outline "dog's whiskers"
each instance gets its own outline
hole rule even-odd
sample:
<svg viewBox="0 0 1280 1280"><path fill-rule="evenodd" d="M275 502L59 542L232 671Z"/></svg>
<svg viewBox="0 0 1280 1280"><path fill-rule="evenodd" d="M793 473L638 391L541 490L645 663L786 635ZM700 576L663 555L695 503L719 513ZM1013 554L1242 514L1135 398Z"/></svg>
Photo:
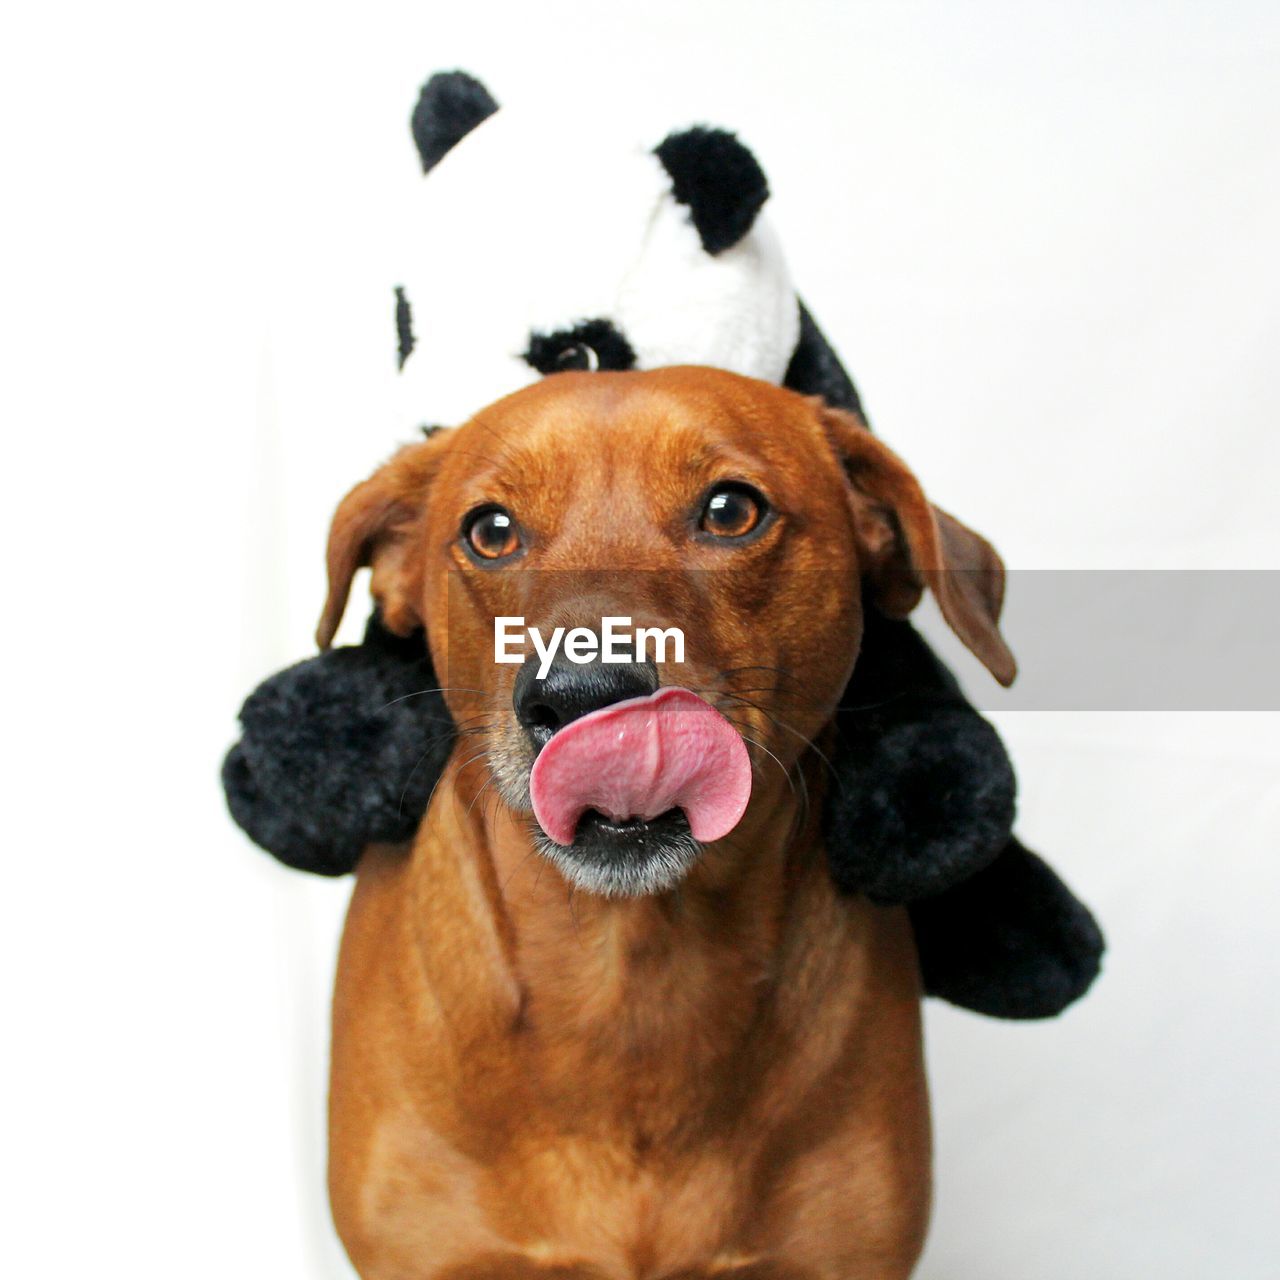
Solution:
<svg viewBox="0 0 1280 1280"><path fill-rule="evenodd" d="M818 700L801 696L771 685L766 686L726 687L725 692L736 695L757 694L770 694L779 701L799 708L812 709L823 709L828 705Z"/></svg>
<svg viewBox="0 0 1280 1280"><path fill-rule="evenodd" d="M727 679L735 675L753 672L765 672L779 676L785 680L795 682L797 678L789 671L779 667L764 665L748 665L721 669L717 674L718 678Z"/></svg>
<svg viewBox="0 0 1280 1280"><path fill-rule="evenodd" d="M474 795L466 811L466 816L469 817L477 802L494 783L494 779L491 774Z"/></svg>
<svg viewBox="0 0 1280 1280"><path fill-rule="evenodd" d="M585 949L579 923L574 905L575 886L570 882L566 881L567 895L567 905L579 947Z"/></svg>
<svg viewBox="0 0 1280 1280"><path fill-rule="evenodd" d="M762 752L777 765L797 802L797 812L788 837L789 842L807 819L810 811L810 799L807 781L799 761L790 769L783 765L782 761L767 747L744 731L743 725L731 716L726 715L726 719L737 728L744 741Z"/></svg>
<svg viewBox="0 0 1280 1280"><path fill-rule="evenodd" d="M459 686L437 687L419 690L397 697L382 705L379 709L380 711L397 704L413 698L437 693L464 692L473 693L484 696L486 691L481 689Z"/></svg>
<svg viewBox="0 0 1280 1280"><path fill-rule="evenodd" d="M426 738L426 746L417 759L407 778L400 795L397 808L399 816L404 817L404 800L418 770L431 752L434 745L444 740L482 734L488 730L488 722L473 723L479 719L478 715L462 721L460 726L451 724L448 728ZM423 810L424 814L445 772L443 769L432 787Z"/></svg>
<svg viewBox="0 0 1280 1280"><path fill-rule="evenodd" d="M842 785L831 759L807 736L760 704L735 693L729 693L723 696L731 698L737 703L756 709L772 726L790 733L820 760L828 772L832 781L838 789Z"/></svg>
<svg viewBox="0 0 1280 1280"><path fill-rule="evenodd" d="M531 843L529 848L525 854L510 871L500 886L500 893L505 897L506 891L511 881L524 866L527 861L537 852L536 847ZM538 876L540 878L542 867L539 867ZM537 885L537 878L535 878L535 890ZM545 866L545 862L541 865Z"/></svg>

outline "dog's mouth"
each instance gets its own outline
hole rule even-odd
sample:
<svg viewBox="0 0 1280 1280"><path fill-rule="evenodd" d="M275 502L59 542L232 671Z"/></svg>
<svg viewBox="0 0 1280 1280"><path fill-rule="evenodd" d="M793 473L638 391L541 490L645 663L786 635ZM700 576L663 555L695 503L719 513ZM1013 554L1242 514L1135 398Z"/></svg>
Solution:
<svg viewBox="0 0 1280 1280"><path fill-rule="evenodd" d="M573 844L582 848L598 848L606 853L614 842L643 845L646 840L668 839L673 836L692 838L687 818L681 810L672 808L652 819L635 817L619 820L610 819L595 809L588 809L579 820Z"/></svg>
<svg viewBox="0 0 1280 1280"><path fill-rule="evenodd" d="M674 886L697 860L703 845L726 836L740 821L751 794L751 766L741 734L710 704L687 690L669 687L650 695L605 706L565 725L540 750L529 777L529 795L541 835L538 844L572 883L591 891L615 896L658 892Z"/></svg>
<svg viewBox="0 0 1280 1280"><path fill-rule="evenodd" d="M536 844L574 887L607 897L632 897L661 893L676 886L701 856L703 845L694 838L683 810L673 808L651 819L634 817L618 821L590 808L578 820L573 842L566 846L551 840L540 828Z"/></svg>

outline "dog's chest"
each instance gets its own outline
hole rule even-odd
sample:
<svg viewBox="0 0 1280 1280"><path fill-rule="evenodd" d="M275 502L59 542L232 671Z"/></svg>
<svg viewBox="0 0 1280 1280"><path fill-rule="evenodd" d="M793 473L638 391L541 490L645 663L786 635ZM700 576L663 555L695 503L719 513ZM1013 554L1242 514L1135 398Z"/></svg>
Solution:
<svg viewBox="0 0 1280 1280"><path fill-rule="evenodd" d="M468 1216L480 1204L488 1231L540 1267L580 1268L583 1277L652 1280L732 1274L755 1259L789 1254L796 1190L824 1163L823 1147L853 1125L852 1109L828 1105L818 1117L794 1096L813 1088L808 1064L795 1071L797 1047L769 1030L770 1012L708 1011L701 1028L675 1007L664 1018L653 1007L613 1028L612 1041L578 1036L566 1045L529 1043L507 1050L529 1088L506 1079L501 1095L485 1089L495 1122L484 1145L489 1156L470 1179L452 1182L451 1192L462 1192ZM826 1231L849 1233L839 1174L807 1193L812 1244ZM480 1119L480 1098L472 1094L472 1119ZM828 1070L841 1054L833 1047Z"/></svg>
<svg viewBox="0 0 1280 1280"><path fill-rule="evenodd" d="M440 1280L473 1280L480 1275L522 1280L662 1280L809 1280L833 1274L823 1263L848 1256L852 1242L872 1239L877 1250L889 1242L894 1256L919 1236L919 1218L895 1202L900 1179L877 1169L871 1183L854 1166L867 1163L857 1141L837 1124L833 1132L813 1142L810 1156L780 1162L759 1143L720 1140L701 1150L631 1152L587 1136L525 1134L497 1158L464 1168L452 1157L427 1182L421 1146L411 1164L387 1170L378 1235L410 1244L394 1256L420 1261L422 1272L386 1272ZM834 1139L840 1150L833 1158L820 1148ZM864 1274L906 1275L894 1269L872 1269ZM879 1219L869 1230L868 1205Z"/></svg>
<svg viewBox="0 0 1280 1280"><path fill-rule="evenodd" d="M526 1231L522 1249L530 1256L565 1265L586 1266L594 1274L637 1280L712 1266L734 1248L747 1214L750 1190L744 1168L726 1148L672 1158L650 1150L644 1154L586 1141L561 1142L523 1162L520 1219ZM510 1212L512 1183L501 1178L497 1221L506 1233L516 1224ZM537 1169L536 1184L527 1180L531 1169Z"/></svg>
<svg viewBox="0 0 1280 1280"><path fill-rule="evenodd" d="M355 917L341 969L335 1026L331 1164L335 1219L361 1274L370 1278L624 1280L692 1280L715 1275L767 1280L834 1274L905 1275L897 1270L815 1267L815 1260L847 1259L852 1241L917 1240L927 1157L913 957L891 946L873 967L901 977L868 1002L861 994L873 952L885 949L867 933L871 909L838 904L825 892L806 906L802 946L781 946L772 972L762 972L747 945L682 951L678 965L666 954L631 948L593 966L577 942L557 948L558 965L524 987L530 997L517 1016L505 1011L503 983L485 986L477 968L442 981L434 968L404 965L394 937L373 915ZM906 922L885 919L906 947Z"/></svg>
<svg viewBox="0 0 1280 1280"><path fill-rule="evenodd" d="M380 1205L377 1233L383 1241L398 1240L408 1246L392 1256L420 1259L423 1280L458 1280L482 1259L495 1265L492 1275L522 1280L545 1276L565 1280L685 1280L735 1273L758 1259L786 1257L785 1233L770 1226L780 1218L770 1200L752 1186L758 1165L747 1153L722 1142L700 1153L623 1152L617 1143L560 1134L551 1143L529 1136L509 1146L504 1157L477 1165L448 1156L439 1164L423 1159L424 1147L415 1141L412 1161L391 1161L365 1187L365 1194ZM804 1271L787 1272L789 1280L799 1280Z"/></svg>

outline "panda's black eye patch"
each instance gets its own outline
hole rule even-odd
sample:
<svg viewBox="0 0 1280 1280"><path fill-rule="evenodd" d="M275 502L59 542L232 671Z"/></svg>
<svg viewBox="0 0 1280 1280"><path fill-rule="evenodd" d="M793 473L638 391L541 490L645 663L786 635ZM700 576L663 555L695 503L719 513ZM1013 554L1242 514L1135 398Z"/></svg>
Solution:
<svg viewBox="0 0 1280 1280"><path fill-rule="evenodd" d="M531 335L529 345L523 356L526 363L544 375L573 369L586 370L627 370L636 367L636 354L626 339L608 319L598 318L578 322L571 327L546 334L535 332Z"/></svg>
<svg viewBox="0 0 1280 1280"><path fill-rule="evenodd" d="M576 343L565 348L557 358L556 365L559 370L597 371L599 367L599 357L594 348L584 343Z"/></svg>
<svg viewBox="0 0 1280 1280"><path fill-rule="evenodd" d="M395 292L396 302L395 315L398 343L399 369L403 368L415 345L415 340L412 324L412 312L403 287L396 285Z"/></svg>

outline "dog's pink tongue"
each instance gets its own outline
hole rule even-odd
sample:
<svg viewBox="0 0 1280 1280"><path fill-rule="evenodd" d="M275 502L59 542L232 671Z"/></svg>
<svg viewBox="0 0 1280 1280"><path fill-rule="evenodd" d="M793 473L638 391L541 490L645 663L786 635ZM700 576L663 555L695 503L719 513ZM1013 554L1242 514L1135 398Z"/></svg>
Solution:
<svg viewBox="0 0 1280 1280"><path fill-rule="evenodd" d="M559 845L571 845L581 815L590 808L617 822L632 818L652 819L676 807L684 812L694 838L705 843L719 839L735 827L747 806L751 788L750 761L742 738L723 716L703 699L684 689L668 687L650 696L615 703L574 720L554 734L540 752L530 773L530 794L535 815L546 834Z"/></svg>

